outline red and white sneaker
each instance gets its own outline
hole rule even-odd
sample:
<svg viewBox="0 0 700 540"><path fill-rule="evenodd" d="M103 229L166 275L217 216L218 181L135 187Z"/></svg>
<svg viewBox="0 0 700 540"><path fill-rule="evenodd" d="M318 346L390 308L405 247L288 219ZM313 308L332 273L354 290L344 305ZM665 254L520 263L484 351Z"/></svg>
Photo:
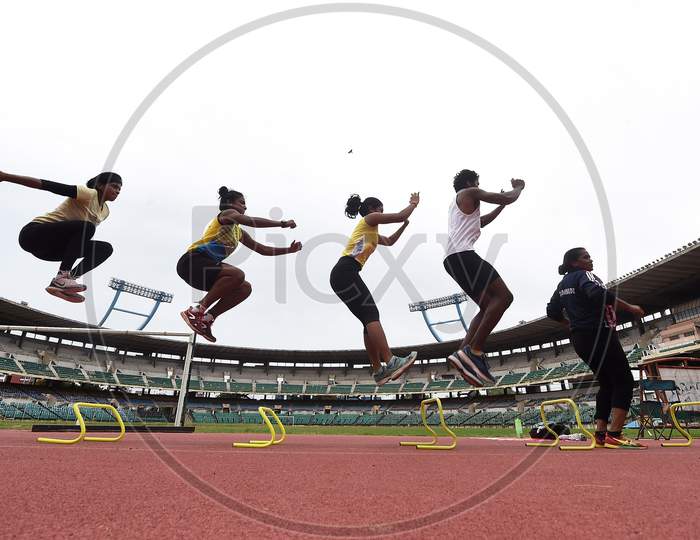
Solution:
<svg viewBox="0 0 700 540"><path fill-rule="evenodd" d="M186 324L196 333L211 342L216 342L216 338L211 334L211 326L214 321L214 317L204 312L200 306L192 306L180 313Z"/></svg>
<svg viewBox="0 0 700 540"><path fill-rule="evenodd" d="M69 271L59 271L59 272L46 289L47 292L57 297L70 302L77 303L84 302L85 298L78 293L86 291L87 287L84 285L79 283L74 279Z"/></svg>
<svg viewBox="0 0 700 540"><path fill-rule="evenodd" d="M642 444L638 442L627 439L622 435L619 437L614 437L609 434L606 434L605 442L604 447L608 449L618 449L641 450L647 449L647 446Z"/></svg>

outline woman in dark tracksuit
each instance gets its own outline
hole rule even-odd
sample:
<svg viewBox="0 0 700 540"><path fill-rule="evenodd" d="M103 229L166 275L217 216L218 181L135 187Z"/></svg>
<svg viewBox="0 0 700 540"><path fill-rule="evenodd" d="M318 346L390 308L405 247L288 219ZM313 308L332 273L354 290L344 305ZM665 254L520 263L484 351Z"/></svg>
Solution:
<svg viewBox="0 0 700 540"><path fill-rule="evenodd" d="M565 253L563 263L559 268L559 273L564 276L547 306L547 316L565 325L571 331L571 342L577 354L590 367L599 383L600 389L596 397L595 430L596 447L607 448L643 449L645 446L625 438L622 431L633 396L634 380L625 354L616 334L616 309L626 311L636 317L644 316L641 306L629 304L620 299L611 291L607 290L601 280L593 272L593 262L588 252L583 248L573 248Z"/></svg>

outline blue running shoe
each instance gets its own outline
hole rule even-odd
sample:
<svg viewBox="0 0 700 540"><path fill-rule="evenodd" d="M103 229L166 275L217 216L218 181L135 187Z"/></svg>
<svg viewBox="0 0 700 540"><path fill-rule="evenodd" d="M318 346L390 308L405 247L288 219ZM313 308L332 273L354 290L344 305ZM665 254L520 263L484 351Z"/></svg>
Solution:
<svg viewBox="0 0 700 540"><path fill-rule="evenodd" d="M402 357L392 356L391 360L385 365L386 372L390 380L395 380L399 378L407 371L417 358L417 351L412 351L408 356Z"/></svg>
<svg viewBox="0 0 700 540"><path fill-rule="evenodd" d="M458 351L457 353L464 364L468 365L484 384L491 385L495 385L496 379L491 374L487 363L483 355L477 355L473 353L469 346L466 347Z"/></svg>
<svg viewBox="0 0 700 540"><path fill-rule="evenodd" d="M457 351L448 356L448 360L461 376L466 381L473 386L482 388L483 384L471 367L462 361L458 351Z"/></svg>
<svg viewBox="0 0 700 540"><path fill-rule="evenodd" d="M380 386L391 380L391 375L383 364L380 369L372 374L376 384Z"/></svg>

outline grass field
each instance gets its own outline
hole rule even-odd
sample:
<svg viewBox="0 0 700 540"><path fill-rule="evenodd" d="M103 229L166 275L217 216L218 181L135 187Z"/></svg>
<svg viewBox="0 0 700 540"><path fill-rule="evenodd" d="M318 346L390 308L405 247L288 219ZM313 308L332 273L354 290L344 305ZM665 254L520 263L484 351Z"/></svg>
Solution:
<svg viewBox="0 0 700 540"><path fill-rule="evenodd" d="M425 428L417 426L285 426L288 434L321 435L365 435L388 436L418 436L426 434ZM266 433L267 429L263 425L253 424L196 424L196 432L205 433ZM492 427L451 427L458 437L516 437L514 428ZM34 423L72 424L69 422L23 421L0 420L0 429L11 429L30 430ZM691 429L690 432L693 437L700 437L700 429ZM638 430L626 430L627 437L635 437ZM440 427L433 426L440 435ZM163 426L163 422L150 425ZM525 437L529 430L525 429Z"/></svg>

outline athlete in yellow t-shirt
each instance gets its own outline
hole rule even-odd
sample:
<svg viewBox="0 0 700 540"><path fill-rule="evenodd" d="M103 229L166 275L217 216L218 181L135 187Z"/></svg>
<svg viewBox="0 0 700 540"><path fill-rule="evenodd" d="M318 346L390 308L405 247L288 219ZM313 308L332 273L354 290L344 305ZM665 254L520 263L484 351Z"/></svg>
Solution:
<svg viewBox="0 0 700 540"><path fill-rule="evenodd" d="M68 185L56 182L0 172L0 182L4 181L65 196L65 200L53 211L35 218L20 231L19 243L22 248L42 260L60 262L58 273L46 289L50 294L71 302L82 302L86 299L78 293L86 291L85 285L79 283L75 280L103 263L114 252L108 242L92 240L97 226L109 216L109 209L106 203L116 200L120 193L122 185L122 179L118 174L109 172L101 173L87 182L87 186L75 185ZM81 262L74 267L78 258L82 258Z"/></svg>
<svg viewBox="0 0 700 540"><path fill-rule="evenodd" d="M396 357L391 351L381 324L377 307L370 292L359 273L377 245L391 246L397 241L409 223L408 218L419 204L419 193L412 193L408 206L400 212L392 214L385 214L382 202L374 197L368 197L364 201L357 195L353 195L348 199L345 212L347 216L354 219L359 213L362 217L352 233L341 257L331 272L330 284L336 294L362 323L364 343L373 369L373 376L378 385L397 379L407 370L416 359L417 353L412 351L407 357ZM380 236L377 225L402 222L402 226L389 237Z"/></svg>
<svg viewBox="0 0 700 540"><path fill-rule="evenodd" d="M294 240L288 248L280 248L264 245L257 242L246 232L241 229L241 225L259 228L270 227L296 228L294 220L278 221L245 215L247 207L243 194L222 186L219 190L219 213L207 226L201 239L193 243L181 257L177 264L177 274L192 287L208 293L197 303L180 313L182 317L191 329L209 341L215 342L216 338L211 334L211 326L217 317L244 301L251 294L252 288L250 283L246 281L244 272L238 268L222 262L238 247L239 243L262 255L281 255L298 252L302 247L300 242Z"/></svg>

